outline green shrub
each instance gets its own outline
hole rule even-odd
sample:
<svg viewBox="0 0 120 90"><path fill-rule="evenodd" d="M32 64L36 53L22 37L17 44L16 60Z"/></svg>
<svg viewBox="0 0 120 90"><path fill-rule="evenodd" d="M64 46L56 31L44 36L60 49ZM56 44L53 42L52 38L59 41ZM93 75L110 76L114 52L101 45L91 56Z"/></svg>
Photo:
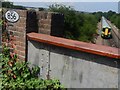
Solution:
<svg viewBox="0 0 120 90"><path fill-rule="evenodd" d="M93 41L91 40L95 37L93 36L96 32L98 19L97 21L97 18L94 16L96 15L93 15L89 13L90 14L86 13L82 13L75 10L73 10L75 9L69 6L62 5L56 4L52 4L54 5L50 5L48 10L55 12L58 12L64 14L64 37L70 39L84 41L88 42Z"/></svg>
<svg viewBox="0 0 120 90"><path fill-rule="evenodd" d="M2 90L30 90L34 89L32 90L44 89L48 89L52 90L53 89L58 90L63 89L63 86L61 85L59 80L48 79L46 80L42 79L38 77L38 73L40 72L40 68L37 66L32 67L32 69L29 69L28 65L30 64L24 61L17 60L17 56L18 55L14 54L13 55L9 53L9 48L5 46L4 47L3 52L0 56L0 63L2 63Z"/></svg>

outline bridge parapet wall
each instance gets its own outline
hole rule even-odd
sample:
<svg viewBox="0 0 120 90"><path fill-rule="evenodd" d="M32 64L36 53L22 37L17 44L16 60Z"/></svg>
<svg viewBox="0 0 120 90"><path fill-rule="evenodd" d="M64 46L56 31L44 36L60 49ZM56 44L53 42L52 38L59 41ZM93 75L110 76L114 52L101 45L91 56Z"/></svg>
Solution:
<svg viewBox="0 0 120 90"><path fill-rule="evenodd" d="M118 52L118 48L116 48L105 46L98 45L81 42L77 41L60 38L46 35L34 33L30 33L27 35L28 43L28 61L32 63L34 65L39 65L41 68L40 76L43 78L55 78L60 79L61 83L67 88L118 88L119 86L119 73L120 65L119 60L120 56Z"/></svg>

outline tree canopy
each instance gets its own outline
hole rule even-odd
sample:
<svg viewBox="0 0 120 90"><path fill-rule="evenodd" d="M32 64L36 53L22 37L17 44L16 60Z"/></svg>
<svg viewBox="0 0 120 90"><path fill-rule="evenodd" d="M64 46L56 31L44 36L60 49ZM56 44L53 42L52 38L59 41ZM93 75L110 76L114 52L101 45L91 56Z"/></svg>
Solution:
<svg viewBox="0 0 120 90"><path fill-rule="evenodd" d="M49 11L52 11L62 13L64 14L64 19L65 17L64 24L64 37L67 38L76 40L85 41L87 42L92 41L93 37L93 34L97 33L96 32L97 23L97 19L94 15L86 13L82 13L74 10L72 7L63 5L54 4L50 6L49 7Z"/></svg>

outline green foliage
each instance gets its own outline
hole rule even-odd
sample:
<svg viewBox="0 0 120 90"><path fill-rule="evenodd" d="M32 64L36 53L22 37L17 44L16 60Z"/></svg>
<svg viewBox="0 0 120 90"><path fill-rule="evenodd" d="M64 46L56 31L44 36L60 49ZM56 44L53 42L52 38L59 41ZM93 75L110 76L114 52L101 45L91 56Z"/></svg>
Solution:
<svg viewBox="0 0 120 90"><path fill-rule="evenodd" d="M97 19L99 19L100 21L101 17L102 16L103 16L107 19L109 20L114 24L120 29L120 23L119 25L120 21L120 14L117 13L110 10L111 11L106 12L102 13L104 12L97 12L92 14L95 15Z"/></svg>
<svg viewBox="0 0 120 90"><path fill-rule="evenodd" d="M97 21L96 17L95 16L91 14L81 13L76 11L72 8L69 6L62 5L56 4L52 4L54 5L49 6L49 10L51 11L58 12L64 14L64 20L65 18L64 23L64 37L67 38L76 40L87 41L91 41L93 38L93 34L96 33Z"/></svg>
<svg viewBox="0 0 120 90"><path fill-rule="evenodd" d="M12 58L11 55L9 52L9 48L5 46L4 47L3 52L0 56L0 62L2 65L2 90L18 90L16 89L21 90L32 90L41 89L54 90L52 89L58 90L63 89L63 87L60 83L59 80L48 79L46 80L39 78L38 77L38 73L40 72L40 68L37 66L32 67L32 69L29 69L28 65L30 64L24 61L17 60L17 55L14 54Z"/></svg>
<svg viewBox="0 0 120 90"><path fill-rule="evenodd" d="M2 7L7 8L12 8L13 6L13 2L4 1L3 3L2 1Z"/></svg>
<svg viewBox="0 0 120 90"><path fill-rule="evenodd" d="M95 12L94 11L93 16L94 14L98 22L100 22L101 18L103 15L102 14L104 13L100 12Z"/></svg>
<svg viewBox="0 0 120 90"><path fill-rule="evenodd" d="M18 5L14 5L13 2L7 1L3 1L2 3L2 7L5 8L6 8L19 9L25 10L27 9L23 6Z"/></svg>
<svg viewBox="0 0 120 90"><path fill-rule="evenodd" d="M110 21L113 23L120 29L120 23L119 25L120 21L120 14L114 14L110 17Z"/></svg>
<svg viewBox="0 0 120 90"><path fill-rule="evenodd" d="M16 9L20 9L25 10L27 9L23 6L17 5L13 5L13 7L11 8Z"/></svg>
<svg viewBox="0 0 120 90"><path fill-rule="evenodd" d="M45 11L47 9L40 7L39 6L39 11Z"/></svg>
<svg viewBox="0 0 120 90"><path fill-rule="evenodd" d="M79 40L88 42L93 40L93 34L97 33L96 32L97 21L94 15L90 14L85 14L84 16L85 20L82 27L81 28L81 32L82 30Z"/></svg>

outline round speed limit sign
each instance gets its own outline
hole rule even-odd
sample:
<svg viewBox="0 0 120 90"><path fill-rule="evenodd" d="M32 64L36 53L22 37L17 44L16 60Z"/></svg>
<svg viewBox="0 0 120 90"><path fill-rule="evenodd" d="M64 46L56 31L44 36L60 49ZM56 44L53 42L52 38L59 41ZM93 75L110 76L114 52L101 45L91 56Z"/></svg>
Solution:
<svg viewBox="0 0 120 90"><path fill-rule="evenodd" d="M16 11L10 10L5 13L5 17L8 21L13 23L18 21L19 19L19 15Z"/></svg>

